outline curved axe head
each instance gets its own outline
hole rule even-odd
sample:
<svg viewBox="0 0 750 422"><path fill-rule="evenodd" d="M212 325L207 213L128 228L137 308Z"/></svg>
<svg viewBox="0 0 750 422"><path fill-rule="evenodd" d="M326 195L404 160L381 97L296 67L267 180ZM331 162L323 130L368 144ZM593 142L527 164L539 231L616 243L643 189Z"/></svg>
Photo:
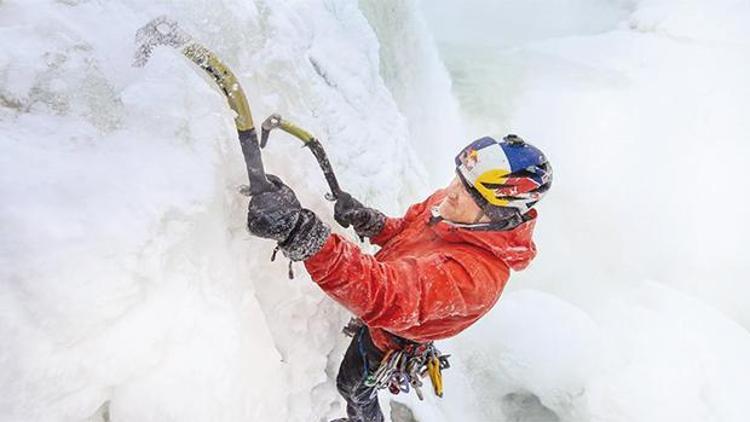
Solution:
<svg viewBox="0 0 750 422"><path fill-rule="evenodd" d="M192 38L180 28L177 22L165 16L159 16L137 30L135 38L137 49L134 57L133 66L140 67L144 66L148 61L153 51L154 47L163 45L179 49L186 45Z"/></svg>

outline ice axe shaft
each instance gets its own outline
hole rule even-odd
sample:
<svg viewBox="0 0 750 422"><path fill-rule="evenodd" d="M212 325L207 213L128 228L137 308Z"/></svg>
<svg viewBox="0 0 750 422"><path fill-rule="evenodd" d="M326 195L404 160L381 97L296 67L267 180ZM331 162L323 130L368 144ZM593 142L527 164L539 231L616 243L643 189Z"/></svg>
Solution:
<svg viewBox="0 0 750 422"><path fill-rule="evenodd" d="M249 182L249 188L247 192L251 195L276 189L274 185L268 181L264 170L257 133L254 126L251 111L243 89L233 72L210 50L196 41L178 26L177 22L162 16L151 21L137 31L136 36L136 41L138 48L135 55L134 66L145 66L156 46L163 45L177 49L183 55L198 66L213 79L226 98L231 109L236 113L235 124L247 171Z"/></svg>
<svg viewBox="0 0 750 422"><path fill-rule="evenodd" d="M331 201L337 200L341 195L342 191L326 153L320 141L307 131L289 121L284 119L278 114L273 114L262 123L260 147L264 148L267 143L271 130L278 128L294 136L303 142L304 146L309 148L316 159L323 172L331 192L326 194L326 198Z"/></svg>
<svg viewBox="0 0 750 422"><path fill-rule="evenodd" d="M330 193L326 193L325 198L331 201L336 201L342 196L343 192L334 173L332 166L320 141L307 131L289 121L282 118L279 114L275 113L270 116L262 123L260 147L265 148L271 131L278 128L292 135L302 141L305 147L308 147L316 159L320 167L323 172L330 189ZM364 237L358 234L360 241L364 243Z"/></svg>

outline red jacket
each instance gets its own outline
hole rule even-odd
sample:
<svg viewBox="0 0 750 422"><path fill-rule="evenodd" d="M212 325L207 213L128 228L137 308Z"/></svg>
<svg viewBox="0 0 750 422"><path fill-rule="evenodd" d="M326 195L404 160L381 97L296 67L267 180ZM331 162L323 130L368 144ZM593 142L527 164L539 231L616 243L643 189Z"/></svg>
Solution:
<svg viewBox="0 0 750 422"><path fill-rule="evenodd" d="M461 228L444 221L430 225L431 209L444 198L444 191L437 191L424 202L411 206L403 218L388 218L381 233L370 241L383 247L375 256L363 253L357 245L336 234L332 234L319 252L305 261L305 265L312 278L326 293L364 321L369 326L376 346L383 350L396 347L387 332L418 342L442 339L458 334L488 312L497 301L509 277L509 269L518 270L525 268L537 252L531 238L537 214L532 210L531 219L509 231L473 231Z"/></svg>

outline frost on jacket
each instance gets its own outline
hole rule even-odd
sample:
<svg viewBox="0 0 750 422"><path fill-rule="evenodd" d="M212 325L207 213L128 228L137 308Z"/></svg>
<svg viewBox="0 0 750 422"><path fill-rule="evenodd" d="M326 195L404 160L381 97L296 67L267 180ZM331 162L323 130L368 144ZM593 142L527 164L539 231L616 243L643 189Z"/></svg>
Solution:
<svg viewBox="0 0 750 422"><path fill-rule="evenodd" d="M499 298L509 277L510 268L517 271L526 267L537 253L532 237L537 212L530 211L530 219L509 231L474 231L459 227L444 221L430 223L432 215L431 208L443 199L444 191L437 191L422 203L411 206L403 218L388 218L382 232L370 241L382 247L375 255L363 253L358 246L336 234L332 234L317 254L305 261L305 266L315 282L330 296L360 318L370 327L375 345L384 350L395 347L388 333L418 342L437 340L453 336L464 330L492 308Z"/></svg>

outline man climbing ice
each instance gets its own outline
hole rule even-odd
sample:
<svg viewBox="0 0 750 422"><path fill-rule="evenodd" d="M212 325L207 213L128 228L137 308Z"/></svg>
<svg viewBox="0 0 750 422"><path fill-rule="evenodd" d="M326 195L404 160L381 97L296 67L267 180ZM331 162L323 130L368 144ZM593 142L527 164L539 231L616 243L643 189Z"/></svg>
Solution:
<svg viewBox="0 0 750 422"><path fill-rule="evenodd" d="M348 194L341 195L335 206L334 219L344 227L353 226L358 235L382 247L375 255L366 254L356 244L332 232L312 211L301 207L292 190L276 177L268 177L280 189L252 196L249 206L248 228L252 234L278 241L278 247L291 261L302 261L314 281L331 297L359 318L361 324L355 331L338 373L337 388L347 403L347 418L338 421L384 421L375 390L402 378L391 376L400 368L407 372L427 362L431 373L440 370L433 365L439 360L431 341L448 338L461 332L489 311L497 301L509 277L510 270L523 270L535 255L536 251L532 236L537 214L533 207L550 188L553 170L542 152L515 135L508 135L501 141L486 137L473 142L456 156L456 176L448 186L435 192L423 202L411 206L403 218L391 218L374 209L366 207ZM442 395L442 385L436 385L434 390ZM421 383L411 379L412 387Z"/></svg>

